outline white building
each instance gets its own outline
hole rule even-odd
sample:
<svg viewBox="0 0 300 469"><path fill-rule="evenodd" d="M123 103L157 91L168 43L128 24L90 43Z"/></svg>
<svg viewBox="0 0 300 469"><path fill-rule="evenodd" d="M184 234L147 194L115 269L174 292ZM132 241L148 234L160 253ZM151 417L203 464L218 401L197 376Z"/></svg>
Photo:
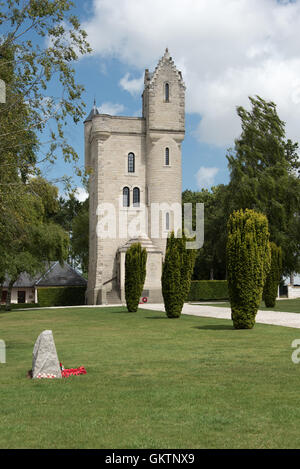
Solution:
<svg viewBox="0 0 300 469"><path fill-rule="evenodd" d="M22 303L38 303L38 293L41 289L46 288L48 289L57 287L61 288L74 287L86 287L87 282L76 270L66 263L62 267L57 260L54 262L50 262L49 266L45 267L44 271L32 276L25 272L21 274L13 285L11 291L11 303ZM9 278L6 278L1 293L0 304L4 305L6 302L9 286Z"/></svg>
<svg viewBox="0 0 300 469"><path fill-rule="evenodd" d="M285 284L287 287L287 297L291 299L300 298L300 274L294 274L292 278L289 278L285 279Z"/></svg>

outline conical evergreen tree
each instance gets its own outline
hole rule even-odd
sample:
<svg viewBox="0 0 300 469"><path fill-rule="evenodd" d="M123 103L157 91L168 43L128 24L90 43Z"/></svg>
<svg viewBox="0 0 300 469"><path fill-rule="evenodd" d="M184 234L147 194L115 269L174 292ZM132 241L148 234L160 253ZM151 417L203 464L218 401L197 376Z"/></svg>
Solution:
<svg viewBox="0 0 300 469"><path fill-rule="evenodd" d="M236 329L250 329L254 327L256 314L261 300L265 281L270 267L270 252L268 222L265 216L252 210L246 209L245 211L241 210L234 212L230 217L228 223L227 258L228 286L231 305L233 323Z"/></svg>
<svg viewBox="0 0 300 469"><path fill-rule="evenodd" d="M135 243L127 250L125 258L125 296L128 312L136 312L138 308L139 301L141 296L146 276L146 272L147 252L145 248L142 248L140 243Z"/></svg>
<svg viewBox="0 0 300 469"><path fill-rule="evenodd" d="M162 278L162 291L166 313L169 318L179 318L185 301L189 293L194 265L196 251L185 248L187 239L185 235L176 238L173 231L167 240L167 244L165 258L163 265Z"/></svg>

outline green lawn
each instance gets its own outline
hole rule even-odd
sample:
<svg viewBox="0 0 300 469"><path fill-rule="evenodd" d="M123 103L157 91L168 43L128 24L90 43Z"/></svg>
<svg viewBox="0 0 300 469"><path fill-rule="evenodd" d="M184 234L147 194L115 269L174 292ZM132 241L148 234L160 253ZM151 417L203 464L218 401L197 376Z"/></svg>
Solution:
<svg viewBox="0 0 300 469"><path fill-rule="evenodd" d="M266 308L264 302L262 302L259 309L261 310L270 311L287 312L300 313L300 298L296 299L292 299L280 300L276 301L276 304L274 308ZM216 303L212 302L209 306L227 307L231 307L229 302L224 302ZM196 304L203 304L200 302Z"/></svg>
<svg viewBox="0 0 300 469"><path fill-rule="evenodd" d="M166 318L163 313L141 310L137 313L128 313L121 308L88 308L28 311L16 311L0 314L0 338L7 342L7 364L0 364L0 448L252 448L300 448L300 365L293 364L291 342L300 338L300 330L275 326L257 324L253 330L233 330L231 321L186 316L171 320ZM33 345L39 333L46 329L52 329L60 360L67 367L86 366L87 375L58 380L28 380L25 374L31 367Z"/></svg>

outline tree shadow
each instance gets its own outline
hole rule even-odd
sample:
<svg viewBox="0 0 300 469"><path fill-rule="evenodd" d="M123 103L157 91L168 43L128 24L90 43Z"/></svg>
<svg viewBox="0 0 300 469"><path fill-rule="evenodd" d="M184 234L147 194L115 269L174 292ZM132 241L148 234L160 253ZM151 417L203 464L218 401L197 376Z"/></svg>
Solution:
<svg viewBox="0 0 300 469"><path fill-rule="evenodd" d="M147 319L161 319L166 320L171 319L166 316L148 316L146 317L144 318Z"/></svg>
<svg viewBox="0 0 300 469"><path fill-rule="evenodd" d="M197 326L193 326L194 329L205 330L234 330L236 329L232 326L234 325L225 325L221 324L219 325L211 325Z"/></svg>
<svg viewBox="0 0 300 469"><path fill-rule="evenodd" d="M130 312L126 309L113 309L109 311L109 313L114 314L137 314L137 312Z"/></svg>
<svg viewBox="0 0 300 469"><path fill-rule="evenodd" d="M132 315L136 315L140 313L136 312L122 311L112 311L111 314L123 314Z"/></svg>

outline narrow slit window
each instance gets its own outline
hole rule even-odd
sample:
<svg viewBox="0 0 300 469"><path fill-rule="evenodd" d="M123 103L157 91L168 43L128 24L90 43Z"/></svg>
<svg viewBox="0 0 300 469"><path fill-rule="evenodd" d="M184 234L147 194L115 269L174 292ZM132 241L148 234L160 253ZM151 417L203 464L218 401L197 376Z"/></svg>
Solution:
<svg viewBox="0 0 300 469"><path fill-rule="evenodd" d="M129 207L130 205L130 191L128 187L124 187L123 190L123 207Z"/></svg>
<svg viewBox="0 0 300 469"><path fill-rule="evenodd" d="M128 172L130 173L134 173L135 171L135 157L134 153L129 153L128 156Z"/></svg>
<svg viewBox="0 0 300 469"><path fill-rule="evenodd" d="M169 83L166 83L165 86L165 101L168 102L169 102L169 90L170 92L169 87Z"/></svg>
<svg viewBox="0 0 300 469"><path fill-rule="evenodd" d="M136 187L133 190L133 206L135 207L139 207L140 205L140 189Z"/></svg>
<svg viewBox="0 0 300 469"><path fill-rule="evenodd" d="M168 166L169 166L170 162L170 154L168 146L165 150L165 165Z"/></svg>
<svg viewBox="0 0 300 469"><path fill-rule="evenodd" d="M170 228L170 215L168 211L165 216L165 222L166 230L169 230Z"/></svg>

